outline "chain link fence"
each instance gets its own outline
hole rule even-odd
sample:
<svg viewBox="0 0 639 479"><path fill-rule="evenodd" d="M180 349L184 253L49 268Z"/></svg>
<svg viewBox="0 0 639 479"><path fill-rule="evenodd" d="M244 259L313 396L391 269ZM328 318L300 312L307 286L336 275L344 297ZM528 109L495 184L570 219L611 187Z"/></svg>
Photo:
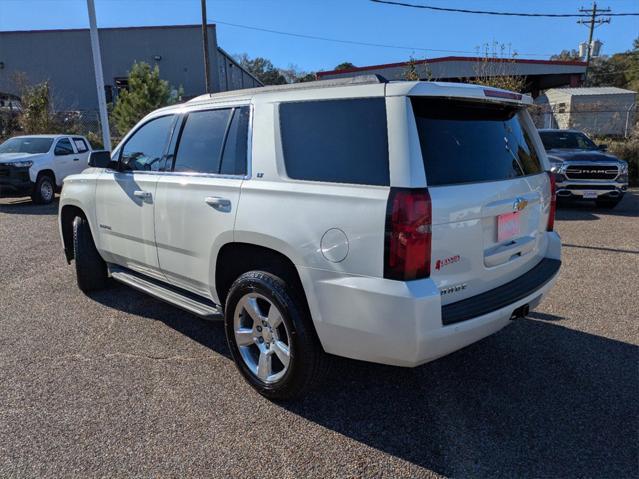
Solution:
<svg viewBox="0 0 639 479"><path fill-rule="evenodd" d="M545 104L532 106L530 110L534 123L538 128L571 129L582 131L592 137L629 138L635 129L637 120L635 104L632 108L618 109L590 107L574 108L569 109Z"/></svg>
<svg viewBox="0 0 639 479"><path fill-rule="evenodd" d="M91 143L94 149L102 148L102 135L100 119L98 110L79 110L59 111L52 114L49 123L51 126L46 131L26 132L21 128L19 119L21 112L15 111L0 111L0 142L13 136L28 134L74 134L86 136ZM110 124L110 128L112 140L112 145L116 145L120 138L114 125Z"/></svg>

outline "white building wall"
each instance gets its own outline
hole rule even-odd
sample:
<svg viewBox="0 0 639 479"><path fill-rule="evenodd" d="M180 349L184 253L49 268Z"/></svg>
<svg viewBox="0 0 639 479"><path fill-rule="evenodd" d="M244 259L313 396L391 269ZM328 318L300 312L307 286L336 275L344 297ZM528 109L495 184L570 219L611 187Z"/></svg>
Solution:
<svg viewBox="0 0 639 479"><path fill-rule="evenodd" d="M546 112L552 116L553 127L564 129L575 129L584 131L594 136L626 136L634 124L636 112L636 93L620 89L600 88L589 88L594 94L574 93L574 89L552 89L545 92L548 103ZM612 91L609 93L603 93L608 90Z"/></svg>

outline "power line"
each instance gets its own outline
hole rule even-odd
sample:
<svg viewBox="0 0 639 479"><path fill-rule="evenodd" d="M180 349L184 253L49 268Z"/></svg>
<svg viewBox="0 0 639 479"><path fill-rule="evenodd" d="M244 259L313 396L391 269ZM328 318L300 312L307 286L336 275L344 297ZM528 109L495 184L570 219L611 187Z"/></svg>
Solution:
<svg viewBox="0 0 639 479"><path fill-rule="evenodd" d="M531 13L517 12L509 12L489 11L439 7L429 5L417 4L387 0L369 0L372 2L397 6L422 9L435 11L459 13L504 16L532 17L555 18L590 17L588 13L570 14ZM607 16L639 16L639 13L608 13Z"/></svg>
<svg viewBox="0 0 639 479"><path fill-rule="evenodd" d="M384 44L356 41L352 40L340 39L311 35L275 30L253 26L220 21L213 19L211 20L217 24L269 33L300 38L338 43L367 46L405 50L445 53L471 54L476 55L478 51L449 50L441 49L433 49L400 45ZM548 57L554 54L519 52L518 55Z"/></svg>

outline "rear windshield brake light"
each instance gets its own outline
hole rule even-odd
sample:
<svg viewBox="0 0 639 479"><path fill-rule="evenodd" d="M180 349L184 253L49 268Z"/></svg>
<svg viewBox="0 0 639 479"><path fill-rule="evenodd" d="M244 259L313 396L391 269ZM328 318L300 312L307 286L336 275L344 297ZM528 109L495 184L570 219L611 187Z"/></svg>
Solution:
<svg viewBox="0 0 639 479"><path fill-rule="evenodd" d="M487 97L501 98L515 100L522 100L522 95L516 93L496 90L484 89L484 95Z"/></svg>

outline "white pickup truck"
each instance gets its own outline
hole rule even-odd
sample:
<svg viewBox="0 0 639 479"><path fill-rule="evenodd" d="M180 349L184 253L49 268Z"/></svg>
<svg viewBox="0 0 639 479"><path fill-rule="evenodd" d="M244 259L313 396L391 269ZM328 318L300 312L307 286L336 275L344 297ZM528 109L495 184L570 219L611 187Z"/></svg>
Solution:
<svg viewBox="0 0 639 479"><path fill-rule="evenodd" d="M64 180L67 176L79 173L86 169L91 148L89 143L85 137L73 135L35 135L31 136L18 136L11 138L0 144L0 196L30 196L35 203L44 204L50 203L54 200L55 192L60 190Z"/></svg>
<svg viewBox="0 0 639 479"><path fill-rule="evenodd" d="M93 152L86 172L67 178L60 202L60 229L67 261L75 260L78 285L85 292L107 287L109 277L204 317L223 312L229 348L241 374L259 393L280 400L306 392L325 369L327 353L380 363L413 367L453 352L498 331L539 304L557 278L560 266L561 242L553 227L555 204L553 179L541 140L526 109L532 99L516 93L463 84L420 82L386 82L377 77L356 77L207 95L148 114L112 152Z"/></svg>

